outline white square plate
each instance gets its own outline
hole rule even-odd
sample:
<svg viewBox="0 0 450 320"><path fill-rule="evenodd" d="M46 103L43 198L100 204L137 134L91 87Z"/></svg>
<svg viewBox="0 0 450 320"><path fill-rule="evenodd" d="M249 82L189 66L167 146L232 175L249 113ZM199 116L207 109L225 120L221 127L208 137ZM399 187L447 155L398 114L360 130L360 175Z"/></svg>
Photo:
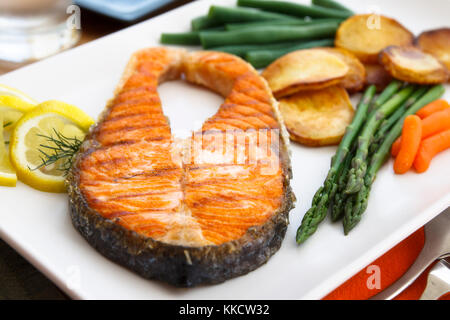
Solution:
<svg viewBox="0 0 450 320"><path fill-rule="evenodd" d="M293 188L298 200L295 208L290 214L291 223L281 249L263 266L247 275L230 280L222 284L188 289L179 289L154 281L146 280L106 259L89 245L72 226L69 218L67 195L52 194L36 191L21 183L15 188L0 187L0 236L73 298L92 299L284 299L321 298L446 208L450 203L450 152L446 151L435 158L429 170L424 174L408 173L400 176L394 175L391 161L382 168L374 185L368 208L360 224L345 238L341 226L326 220L312 238L300 247L295 244L295 234L304 213L309 207L313 194L322 183L335 148L308 148L292 143ZM161 32L181 32L189 29L191 19L206 13L210 4L233 5L236 1L197 1L163 15L0 77L0 83L19 88L39 101L58 99L77 105L96 118L110 97L131 54L137 49L158 45ZM221 98L210 92L178 81L161 85L160 92L165 109L176 135L197 127L214 113L221 102ZM450 1L442 0L415 1L363 0L341 1L359 13L373 11L396 18L416 34L424 30L447 26ZM444 97L450 101L450 89Z"/></svg>

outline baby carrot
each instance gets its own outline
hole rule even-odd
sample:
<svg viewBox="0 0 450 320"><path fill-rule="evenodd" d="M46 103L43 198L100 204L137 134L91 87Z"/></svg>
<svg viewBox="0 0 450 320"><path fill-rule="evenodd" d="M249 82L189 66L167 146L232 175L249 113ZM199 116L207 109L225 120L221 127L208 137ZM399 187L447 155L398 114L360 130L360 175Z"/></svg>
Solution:
<svg viewBox="0 0 450 320"><path fill-rule="evenodd" d="M416 171L419 173L423 172L427 170L433 157L440 152L450 148L450 129L448 129L423 140L420 145L419 150L413 164Z"/></svg>
<svg viewBox="0 0 450 320"><path fill-rule="evenodd" d="M427 117L436 112L444 110L450 107L449 103L445 100L441 99L438 99L425 106L415 113L422 119L423 119Z"/></svg>
<svg viewBox="0 0 450 320"><path fill-rule="evenodd" d="M443 131L450 128L450 108L434 113L422 120L422 139L424 139L439 132ZM391 154L395 157L398 153L400 149L401 137L399 137L392 146L391 150Z"/></svg>
<svg viewBox="0 0 450 320"><path fill-rule="evenodd" d="M421 120L418 116L414 115L410 115L405 118L402 131L402 140L399 152L395 160L394 165L394 170L396 174L402 174L406 172L410 169L413 164L415 158L421 141L422 133L422 124Z"/></svg>
<svg viewBox="0 0 450 320"><path fill-rule="evenodd" d="M391 148L391 154L394 158L395 157L398 155L400 149L401 143L401 137L399 137L393 144Z"/></svg>

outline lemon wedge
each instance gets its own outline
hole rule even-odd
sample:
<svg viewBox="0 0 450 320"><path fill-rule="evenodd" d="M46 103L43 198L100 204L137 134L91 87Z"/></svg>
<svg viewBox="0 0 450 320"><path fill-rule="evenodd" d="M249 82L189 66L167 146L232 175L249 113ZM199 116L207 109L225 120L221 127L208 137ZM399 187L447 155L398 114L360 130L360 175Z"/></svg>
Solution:
<svg viewBox="0 0 450 320"><path fill-rule="evenodd" d="M14 187L17 181L17 177L14 169L10 162L6 147L5 146L5 142L3 136L3 126L0 126L0 186L9 186ZM4 118L0 112L0 119Z"/></svg>
<svg viewBox="0 0 450 320"><path fill-rule="evenodd" d="M4 127L6 131L10 131L14 126L18 119L25 113L29 111L35 107L35 104L32 104L15 96L5 95L0 95L0 112L3 116L2 127Z"/></svg>
<svg viewBox="0 0 450 320"><path fill-rule="evenodd" d="M35 105L37 104L37 102L26 94L22 92L17 89L1 84L0 85L0 95L3 96L12 96L20 99L30 104Z"/></svg>
<svg viewBox="0 0 450 320"><path fill-rule="evenodd" d="M77 150L90 126L94 123L93 119L75 106L57 101L47 101L38 105L32 110L23 115L17 122L10 139L10 158L19 179L23 182L38 190L50 192L66 192L65 174L71 163L72 157Z"/></svg>

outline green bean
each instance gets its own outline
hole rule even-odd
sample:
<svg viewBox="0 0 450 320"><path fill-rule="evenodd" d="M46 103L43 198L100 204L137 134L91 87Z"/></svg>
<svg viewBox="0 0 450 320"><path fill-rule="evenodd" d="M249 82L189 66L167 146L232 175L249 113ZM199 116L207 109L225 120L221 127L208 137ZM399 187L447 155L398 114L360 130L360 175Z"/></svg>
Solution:
<svg viewBox="0 0 450 320"><path fill-rule="evenodd" d="M327 22L334 22L339 23L343 21L342 19L326 18L322 19L317 19L311 20L303 19L281 20L258 21L254 22L235 23L225 24L225 30L229 31L240 30L244 28L254 28L266 26L270 25L271 26L285 25L289 26L308 25L313 25L322 23Z"/></svg>
<svg viewBox="0 0 450 320"><path fill-rule="evenodd" d="M160 42L164 44L188 45L201 45L200 38L200 33L196 31L190 31L192 32L172 33L162 33L161 36ZM218 31L222 31L226 29L222 26L216 27L203 30L201 32Z"/></svg>
<svg viewBox="0 0 450 320"><path fill-rule="evenodd" d="M313 5L309 6L290 2L282 1L260 0L238 0L238 4L239 6L256 8L272 12L282 13L294 16L303 17L308 16L314 18L341 18L346 19L352 15L350 12L317 6Z"/></svg>
<svg viewBox="0 0 450 320"><path fill-rule="evenodd" d="M197 31L211 28L216 27L223 25L223 23L214 19L213 19L208 16L200 16L196 18L195 18L191 21L191 25L192 31Z"/></svg>
<svg viewBox="0 0 450 320"><path fill-rule="evenodd" d="M161 35L160 42L163 44L167 44L188 45L197 45L201 44L200 41L199 33L197 32L187 32L183 33L162 33Z"/></svg>
<svg viewBox="0 0 450 320"><path fill-rule="evenodd" d="M247 8L215 6L214 5L210 7L208 17L210 18L223 23L232 22L263 21L261 20L273 20L284 19L291 20L295 19L294 17L287 15L276 13L267 12L259 10Z"/></svg>
<svg viewBox="0 0 450 320"><path fill-rule="evenodd" d="M269 50L251 51L246 54L244 58L257 69L265 67L280 57L288 53L298 50L311 48L316 47L323 47L332 46L334 43L334 39L321 39L302 43L294 46L289 46L285 48Z"/></svg>
<svg viewBox="0 0 450 320"><path fill-rule="evenodd" d="M330 22L316 25L292 26L267 26L255 29L245 29L232 31L218 32L213 31L209 32L201 32L200 37L201 43L204 48L208 48L228 45L249 44L265 44L301 40L334 37L336 30L338 27L338 23Z"/></svg>
<svg viewBox="0 0 450 320"><path fill-rule="evenodd" d="M305 43L305 41L293 41L291 42L287 42L268 44L243 45L235 45L216 47L210 48L210 50L225 52L233 54L238 56L245 57L246 53L251 51L253 52L257 51L272 50L283 49L288 47L292 47L297 45Z"/></svg>
<svg viewBox="0 0 450 320"><path fill-rule="evenodd" d="M354 12L341 4L335 1L331 0L312 0L312 4L315 5L328 8L335 9L348 12L352 14Z"/></svg>

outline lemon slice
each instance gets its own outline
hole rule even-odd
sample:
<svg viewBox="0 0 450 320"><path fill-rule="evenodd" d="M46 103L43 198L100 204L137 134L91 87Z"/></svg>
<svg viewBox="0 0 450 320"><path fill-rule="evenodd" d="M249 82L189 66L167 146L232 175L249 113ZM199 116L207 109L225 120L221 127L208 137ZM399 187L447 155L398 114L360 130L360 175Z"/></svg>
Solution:
<svg viewBox="0 0 450 320"><path fill-rule="evenodd" d="M16 97L30 104L35 105L37 104L37 102L26 94L22 92L17 89L1 84L0 85L0 95L11 96Z"/></svg>
<svg viewBox="0 0 450 320"><path fill-rule="evenodd" d="M65 175L67 167L76 149L84 138L85 134L94 122L92 118L76 107L59 101L48 101L38 105L19 119L12 133L10 141L10 156L11 162L15 168L19 179L32 187L42 191L53 192L66 192ZM57 151L56 161L45 162L53 157Z"/></svg>
<svg viewBox="0 0 450 320"><path fill-rule="evenodd" d="M9 186L14 187L17 181L17 177L15 171L10 162L3 136L3 126L0 126L0 186ZM0 119L2 119L2 115L0 112Z"/></svg>
<svg viewBox="0 0 450 320"><path fill-rule="evenodd" d="M17 120L25 113L29 111L35 107L35 104L32 104L15 96L5 95L0 95L0 112L3 116L2 127L4 127L6 131L10 131L14 126Z"/></svg>

